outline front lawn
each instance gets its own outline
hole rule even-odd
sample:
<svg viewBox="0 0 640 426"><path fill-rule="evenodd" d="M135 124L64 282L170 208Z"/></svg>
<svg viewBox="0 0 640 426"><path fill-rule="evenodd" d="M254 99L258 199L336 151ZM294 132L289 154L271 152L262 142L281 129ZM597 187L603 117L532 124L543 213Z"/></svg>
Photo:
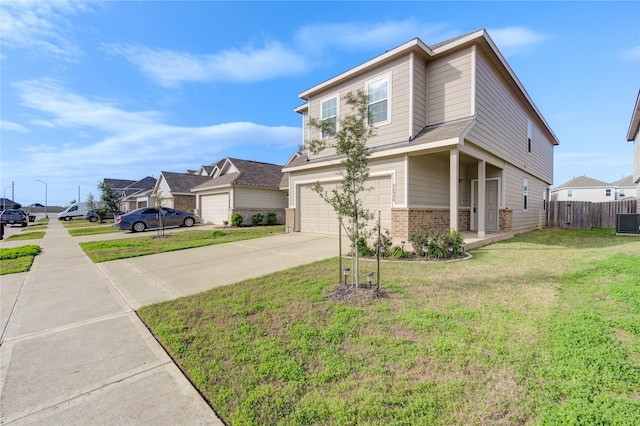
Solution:
<svg viewBox="0 0 640 426"><path fill-rule="evenodd" d="M29 271L29 270L36 255L40 253L40 247L35 245L28 245L15 248L0 248L0 275L10 274Z"/></svg>
<svg viewBox="0 0 640 426"><path fill-rule="evenodd" d="M116 233L120 233L124 232L113 227L113 224L104 224L90 223L90 226L73 227L68 230L69 234L74 237L79 236L94 235L99 234Z"/></svg>
<svg viewBox="0 0 640 426"><path fill-rule="evenodd" d="M454 263L418 262L383 262L381 272L386 297L358 304L328 300L327 295L335 286L337 259L324 261L164 303L143 307L138 313L226 424L250 425L371 424L381 425L520 424L640 424L640 239L616 237L613 230L576 231L540 230L474 251L472 260ZM363 261L364 272L375 271L375 263Z"/></svg>
<svg viewBox="0 0 640 426"><path fill-rule="evenodd" d="M45 231L32 231L28 228L24 228L20 233L13 234L9 236L4 239L6 241L28 240L35 239L41 239L45 236Z"/></svg>
<svg viewBox="0 0 640 426"><path fill-rule="evenodd" d="M160 253L250 239L263 237L284 232L285 228L280 225L277 226L265 226L202 231L196 230L169 233L160 238L156 231L149 231L143 236L139 237L105 241L80 243L81 247L94 262L100 262Z"/></svg>

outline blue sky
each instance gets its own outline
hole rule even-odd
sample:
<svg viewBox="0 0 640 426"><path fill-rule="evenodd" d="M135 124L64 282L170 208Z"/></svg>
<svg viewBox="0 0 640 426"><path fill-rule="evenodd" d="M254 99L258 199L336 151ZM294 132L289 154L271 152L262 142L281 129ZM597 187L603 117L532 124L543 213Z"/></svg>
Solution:
<svg viewBox="0 0 640 426"><path fill-rule="evenodd" d="M228 156L283 164L301 143L301 118L292 110L301 103L298 93L417 36L429 45L485 27L560 140L555 152L554 187L580 174L610 182L632 173L632 143L625 140L640 83L640 2L153 2L1 2L1 31L0 120L1 152L0 185L5 195L25 205L44 201L44 186L39 180L47 182L49 205L64 205L79 196L83 202L90 192L97 196L96 184L105 177L136 180L152 174L156 178L161 170L183 172Z"/></svg>

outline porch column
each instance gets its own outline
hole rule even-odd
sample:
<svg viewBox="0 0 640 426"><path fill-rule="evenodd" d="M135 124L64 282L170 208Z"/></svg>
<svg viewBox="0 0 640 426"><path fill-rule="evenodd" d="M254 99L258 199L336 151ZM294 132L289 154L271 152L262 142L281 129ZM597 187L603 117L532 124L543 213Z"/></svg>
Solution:
<svg viewBox="0 0 640 426"><path fill-rule="evenodd" d="M457 231L458 229L458 216L459 194L459 149L451 149L450 152L450 203L449 201L450 209L450 228Z"/></svg>
<svg viewBox="0 0 640 426"><path fill-rule="evenodd" d="M485 238L486 224L485 214L486 210L486 164L484 160L478 160L478 198L477 205L478 213L477 211L478 224L477 222L478 236L480 238Z"/></svg>

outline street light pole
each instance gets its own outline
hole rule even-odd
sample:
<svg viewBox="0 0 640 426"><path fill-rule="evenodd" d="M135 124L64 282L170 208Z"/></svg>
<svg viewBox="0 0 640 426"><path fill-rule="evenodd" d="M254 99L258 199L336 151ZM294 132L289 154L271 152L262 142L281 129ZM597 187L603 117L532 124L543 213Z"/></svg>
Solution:
<svg viewBox="0 0 640 426"><path fill-rule="evenodd" d="M44 184L45 184L45 218L48 218L48 210L47 212L48 204L48 187L47 183L39 179L36 179L36 181L38 181Z"/></svg>

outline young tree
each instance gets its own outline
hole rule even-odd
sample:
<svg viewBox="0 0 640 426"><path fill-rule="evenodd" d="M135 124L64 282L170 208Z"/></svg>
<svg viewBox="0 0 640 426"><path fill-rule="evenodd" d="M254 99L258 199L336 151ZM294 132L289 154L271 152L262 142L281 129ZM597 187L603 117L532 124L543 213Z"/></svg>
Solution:
<svg viewBox="0 0 640 426"><path fill-rule="evenodd" d="M95 212L99 216L101 223L103 217L105 213L110 212L116 213L119 209L119 198L117 193L111 184L103 182L98 183L98 188L101 192L101 198L100 196L99 206Z"/></svg>
<svg viewBox="0 0 640 426"><path fill-rule="evenodd" d="M86 199L87 207L87 209L91 210L95 210L97 207L97 206L94 195L91 193L89 193Z"/></svg>
<svg viewBox="0 0 640 426"><path fill-rule="evenodd" d="M352 112L341 118L336 129L336 123L328 120L323 121L316 118L310 119L310 125L329 137L310 141L308 147L312 153L317 154L328 148L335 149L336 154L344 156L339 173L343 178L335 189L328 191L317 181L313 190L334 209L340 220L345 219L349 222L345 232L351 243L354 266L353 283L357 286L359 275L359 242L369 236L368 222L373 218L372 213L365 208L360 193L371 190L365 186L369 176L368 160L370 151L366 144L368 139L375 135L375 128L370 125L372 118L369 111L367 94L359 89L355 94L351 92L347 93L342 100L351 108Z"/></svg>

